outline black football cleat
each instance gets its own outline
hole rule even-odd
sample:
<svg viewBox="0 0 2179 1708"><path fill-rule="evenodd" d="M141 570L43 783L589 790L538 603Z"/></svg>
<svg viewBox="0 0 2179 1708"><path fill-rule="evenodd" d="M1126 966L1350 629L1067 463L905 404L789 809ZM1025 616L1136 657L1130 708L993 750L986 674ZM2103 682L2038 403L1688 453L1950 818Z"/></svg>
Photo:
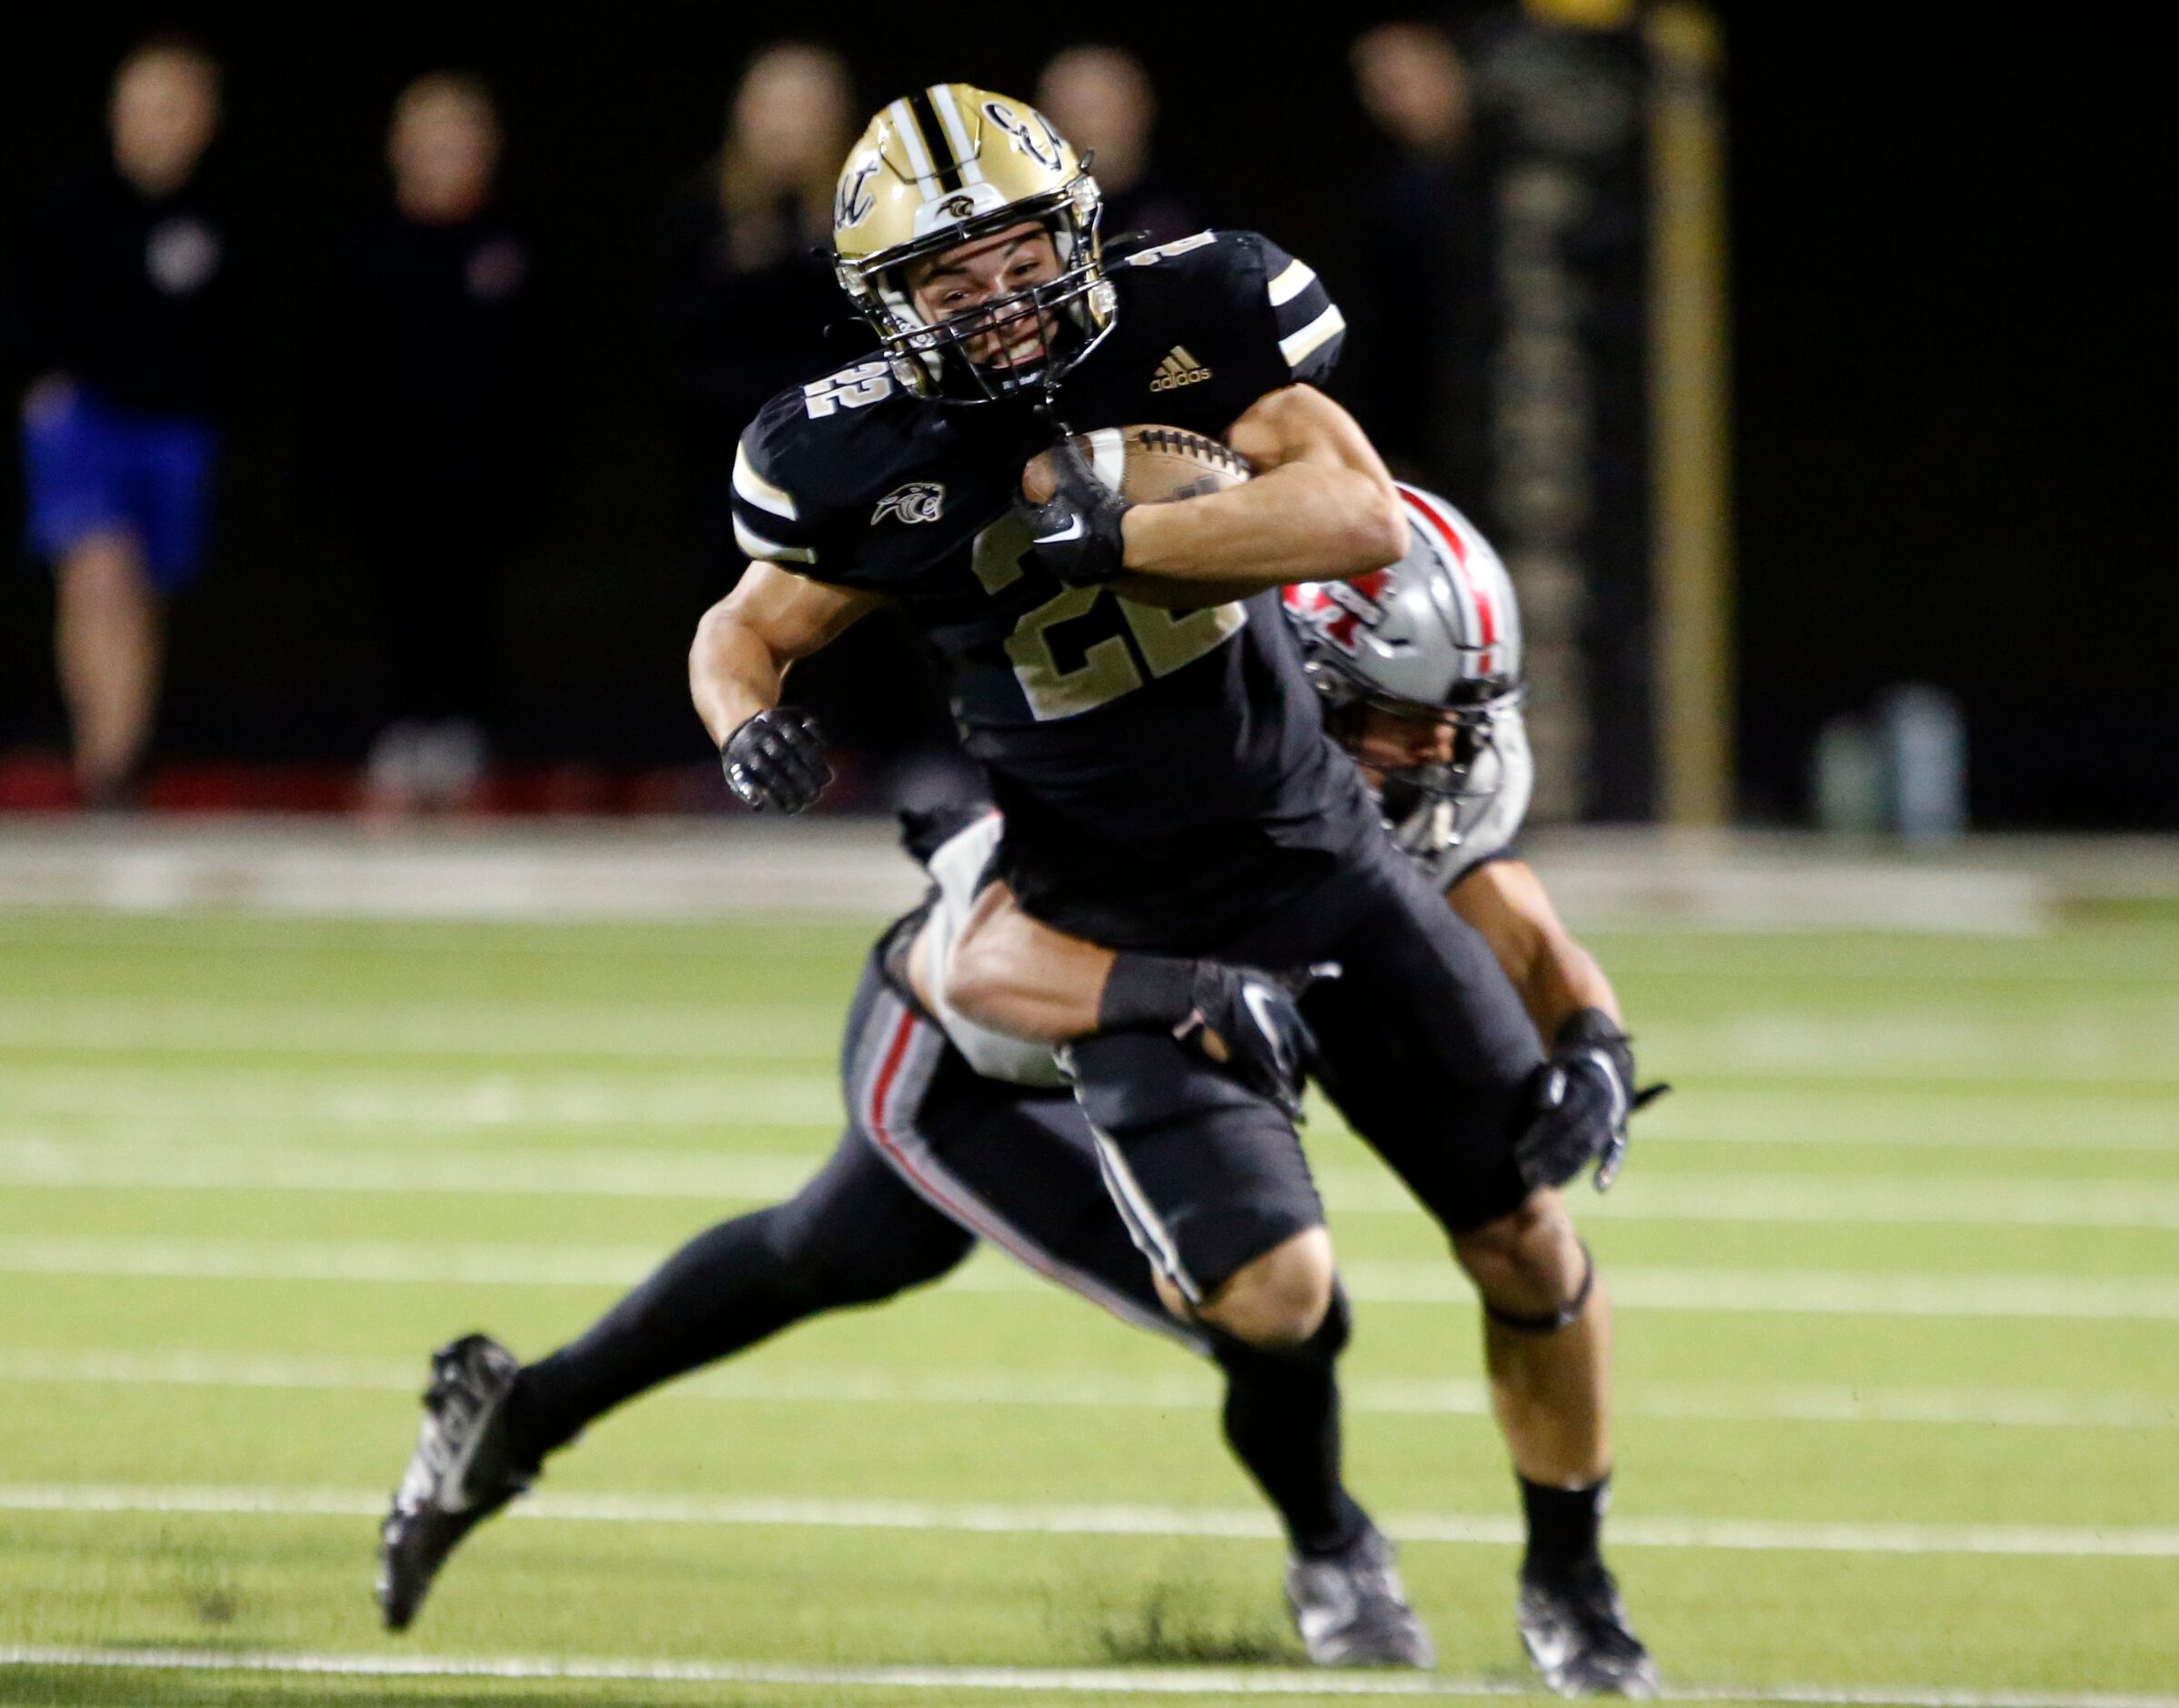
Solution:
<svg viewBox="0 0 2179 1708"><path fill-rule="evenodd" d="M1662 1692L1657 1670L1644 1645L1632 1632L1612 1575L1599 1562L1560 1576L1522 1578L1517 1607L1517 1623L1524 1646L1550 1688L1565 1697L1613 1695L1644 1700L1656 1698Z"/></svg>
<svg viewBox="0 0 2179 1708"><path fill-rule="evenodd" d="M387 1628L397 1633L408 1627L446 1557L471 1529L531 1485L537 1468L516 1465L507 1447L503 1404L519 1369L519 1361L506 1348L483 1334L470 1334L435 1352L417 1446L382 1526L376 1593Z"/></svg>
<svg viewBox="0 0 2179 1708"><path fill-rule="evenodd" d="M1316 1558L1290 1557L1284 1583L1288 1605L1311 1663L1325 1667L1410 1667L1427 1670L1435 1665L1435 1647L1407 1599L1391 1545L1372 1525L1340 1554Z"/></svg>

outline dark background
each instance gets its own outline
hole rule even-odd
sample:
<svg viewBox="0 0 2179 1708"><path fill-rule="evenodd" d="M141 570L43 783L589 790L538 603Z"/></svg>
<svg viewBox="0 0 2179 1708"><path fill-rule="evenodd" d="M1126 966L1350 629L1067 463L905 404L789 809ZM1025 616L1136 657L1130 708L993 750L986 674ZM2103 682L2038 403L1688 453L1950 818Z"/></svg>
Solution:
<svg viewBox="0 0 2179 1708"><path fill-rule="evenodd" d="M2169 281L2143 257L2171 210L2149 41L1997 25L1986 10L1933 8L1907 27L1875 9L1725 5L1732 181L1740 785L1747 819L1804 818L1808 747L1818 723L1903 680L1950 688L1967 707L1974 819L1992 825L2179 826L2179 600L2152 524L2162 507ZM103 92L117 55L150 28L181 25L205 36L228 64L228 124L213 164L257 257L215 568L177 612L163 751L277 759L359 755L373 725L377 664L323 457L317 300L339 233L384 196L379 148L390 97L417 71L452 64L492 77L511 134L507 191L537 236L551 330L552 450L506 618L507 738L512 751L630 764L705 758L681 676L692 621L719 589L694 567L694 503L666 420L652 315L662 206L713 149L739 57L766 36L747 11L711 5L574 18L506 5L342 12L107 5L13 26L0 62L0 245L54 173L101 150ZM1162 156L1220 224L1266 227L1341 287L1354 184L1381 156L1351 95L1342 51L1352 30L1405 9L1359 4L1315 24L1166 5L1096 20L1148 60L1165 100ZM1078 36L1079 9L954 6L929 13L813 11L814 34L848 52L870 107L901 87L949 76L1026 93L1045 55ZM0 741L59 743L45 581L0 573ZM0 529L19 533L13 460L0 483Z"/></svg>

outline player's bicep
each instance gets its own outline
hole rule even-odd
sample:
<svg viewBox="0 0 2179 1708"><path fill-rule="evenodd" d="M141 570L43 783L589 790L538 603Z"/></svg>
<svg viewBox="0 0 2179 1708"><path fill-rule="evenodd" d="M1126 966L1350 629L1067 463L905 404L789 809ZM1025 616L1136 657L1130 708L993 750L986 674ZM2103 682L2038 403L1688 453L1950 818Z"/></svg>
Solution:
<svg viewBox="0 0 2179 1708"><path fill-rule="evenodd" d="M782 664L805 658L823 648L855 622L887 601L881 595L828 584L792 572L772 562L753 562L736 587L713 610L758 640Z"/></svg>
<svg viewBox="0 0 2179 1708"><path fill-rule="evenodd" d="M1290 463L1306 462L1356 470L1391 487L1391 476L1360 425L1344 407L1311 385L1298 384L1273 390L1258 398L1229 428L1226 440L1261 473Z"/></svg>

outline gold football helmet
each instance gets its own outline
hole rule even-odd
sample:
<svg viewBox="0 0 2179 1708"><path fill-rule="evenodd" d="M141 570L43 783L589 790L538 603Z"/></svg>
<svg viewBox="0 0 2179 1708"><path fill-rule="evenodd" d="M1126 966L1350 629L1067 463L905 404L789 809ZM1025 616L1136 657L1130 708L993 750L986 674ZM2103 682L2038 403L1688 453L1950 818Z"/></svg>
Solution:
<svg viewBox="0 0 2179 1708"><path fill-rule="evenodd" d="M1110 330L1117 295L1104 273L1098 235L1101 193L1073 149L1042 115L1024 103L961 82L931 85L892 102L877 116L851 150L838 181L834 209L834 245L838 282L879 338L898 381L919 395L974 402L1051 387ZM919 314L904 281L909 262L1033 219L1049 230L1060 264L1058 276L934 323ZM1015 367L979 367L965 354L969 340L1031 314L1042 318L1046 352L1041 361Z"/></svg>

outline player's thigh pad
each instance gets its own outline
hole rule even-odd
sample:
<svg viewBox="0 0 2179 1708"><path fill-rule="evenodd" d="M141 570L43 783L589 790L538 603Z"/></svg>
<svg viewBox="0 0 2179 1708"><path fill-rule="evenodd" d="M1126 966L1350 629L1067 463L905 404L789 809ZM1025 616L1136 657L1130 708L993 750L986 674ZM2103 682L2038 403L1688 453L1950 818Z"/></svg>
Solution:
<svg viewBox="0 0 2179 1708"><path fill-rule="evenodd" d="M1210 1299L1240 1269L1298 1233L1323 1224L1323 1211L1293 1127L1275 1107L1247 1091L1188 1045L1157 1033L1121 1033L1082 1039L1069 1049L1069 1067L1079 1101L1093 1130L1108 1188L1138 1248L1190 1301Z"/></svg>
<svg viewBox="0 0 2179 1708"><path fill-rule="evenodd" d="M884 976L880 953L872 954L852 1002L842 1052L843 1084L856 1137L868 1156L947 1222L1134 1325L1170 1333L1202 1351L1200 1338L1182 1329L1165 1310L1105 1188L1087 1122L1069 1094L1007 1085L977 1075L932 1020Z"/></svg>
<svg viewBox="0 0 2179 1708"><path fill-rule="evenodd" d="M1085 1115L1069 1092L1032 1090L978 1079L958 1055L938 1077L919 1126L926 1148L913 1160L929 1188L942 1191L984 1240L1026 1267L1132 1324L1170 1336L1198 1351L1210 1351L1201 1331L1179 1321L1164 1308L1141 1255L1106 1185L1102 1159Z"/></svg>
<svg viewBox="0 0 2179 1708"><path fill-rule="evenodd" d="M1319 1039L1320 1084L1358 1133L1379 1152L1449 1232L1467 1231L1511 1212L1527 1194L1512 1153L1526 1106L1526 1085L1543 1055L1535 1027L1486 943L1402 858L1390 851L1384 858L1359 863L1338 880L1342 926L1334 951L1342 973L1310 989L1301 1006Z"/></svg>

